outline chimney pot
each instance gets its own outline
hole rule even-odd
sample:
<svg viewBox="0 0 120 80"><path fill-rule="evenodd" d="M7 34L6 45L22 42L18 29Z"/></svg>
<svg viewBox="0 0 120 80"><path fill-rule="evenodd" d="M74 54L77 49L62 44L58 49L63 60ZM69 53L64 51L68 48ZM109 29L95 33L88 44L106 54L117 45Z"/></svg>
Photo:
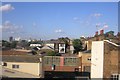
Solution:
<svg viewBox="0 0 120 80"><path fill-rule="evenodd" d="M104 30L100 30L100 33L101 35L104 34Z"/></svg>

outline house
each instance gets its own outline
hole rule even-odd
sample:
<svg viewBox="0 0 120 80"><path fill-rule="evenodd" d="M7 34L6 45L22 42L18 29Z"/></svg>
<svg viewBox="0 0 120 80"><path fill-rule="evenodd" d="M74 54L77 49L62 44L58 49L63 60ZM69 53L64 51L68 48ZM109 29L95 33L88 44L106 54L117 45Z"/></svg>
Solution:
<svg viewBox="0 0 120 80"><path fill-rule="evenodd" d="M46 46L48 46L54 49L54 51L58 52L59 53L65 53L66 51L66 47L65 42L58 40L48 40L44 42Z"/></svg>
<svg viewBox="0 0 120 80"><path fill-rule="evenodd" d="M83 47L88 49L86 50L91 50L92 46L92 41L97 41L108 40L117 44L120 44L120 32L117 33L119 34L115 35L112 33L114 31L110 31L106 33L104 33L104 30L100 30L100 34L98 34L98 30L95 34L94 37L82 38L81 40L84 46Z"/></svg>
<svg viewBox="0 0 120 80"><path fill-rule="evenodd" d="M43 78L44 76L43 69L42 60L41 56L35 56L31 55L33 56L29 55L30 56L26 55L22 56L23 55L3 55L2 57L2 61L0 66L2 66L2 75L3 77L18 78Z"/></svg>
<svg viewBox="0 0 120 80"><path fill-rule="evenodd" d="M92 44L92 50L91 65L91 78L102 78L100 79L105 78L111 78L115 80L118 80L118 77L120 80L120 57L119 59L120 55L120 45L116 45L118 44L112 42L108 40L105 40L101 41L93 41Z"/></svg>
<svg viewBox="0 0 120 80"><path fill-rule="evenodd" d="M82 68L82 72L89 72L90 74L91 70L91 50L85 50L87 51L79 52L78 57L82 58L81 59L81 63L82 67L80 68Z"/></svg>

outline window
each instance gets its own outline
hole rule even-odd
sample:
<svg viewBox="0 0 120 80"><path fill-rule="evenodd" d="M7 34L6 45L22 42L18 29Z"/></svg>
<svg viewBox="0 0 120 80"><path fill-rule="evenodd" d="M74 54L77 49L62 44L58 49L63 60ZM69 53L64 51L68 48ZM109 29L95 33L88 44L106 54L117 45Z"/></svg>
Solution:
<svg viewBox="0 0 120 80"><path fill-rule="evenodd" d="M64 44L60 44L60 47L64 47Z"/></svg>
<svg viewBox="0 0 120 80"><path fill-rule="evenodd" d="M63 48L59 51L64 52L64 48Z"/></svg>
<svg viewBox="0 0 120 80"><path fill-rule="evenodd" d="M91 58L86 59L89 61L91 61Z"/></svg>
<svg viewBox="0 0 120 80"><path fill-rule="evenodd" d="M3 66L7 66L7 63L3 62L2 66L3 64Z"/></svg>
<svg viewBox="0 0 120 80"><path fill-rule="evenodd" d="M119 80L119 74L112 74L111 76L111 80Z"/></svg>
<svg viewBox="0 0 120 80"><path fill-rule="evenodd" d="M80 62L79 58L71 57L68 57L64 58L64 65L67 66L78 66L79 64L79 60Z"/></svg>
<svg viewBox="0 0 120 80"><path fill-rule="evenodd" d="M12 68L19 68L19 65L12 65Z"/></svg>

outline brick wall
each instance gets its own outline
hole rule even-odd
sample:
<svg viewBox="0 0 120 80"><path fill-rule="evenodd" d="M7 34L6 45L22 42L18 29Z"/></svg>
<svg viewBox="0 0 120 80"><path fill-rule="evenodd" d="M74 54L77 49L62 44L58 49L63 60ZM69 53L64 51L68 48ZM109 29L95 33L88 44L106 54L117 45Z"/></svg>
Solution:
<svg viewBox="0 0 120 80"><path fill-rule="evenodd" d="M44 67L44 71L52 71L52 64L56 65L55 66L55 71L73 71L76 69L74 68L79 68L80 65L81 67L81 62L79 57L65 57L59 56L55 56L51 57L53 56L47 56L49 57L44 57L44 61L43 65Z"/></svg>
<svg viewBox="0 0 120 80"><path fill-rule="evenodd" d="M104 63L103 68L104 66L103 71L103 77L106 78L110 78L112 74L117 73L120 71L119 67L120 69L120 67L118 63L119 62L120 62L119 56L120 58L120 51L119 53L120 49L120 48L109 43L105 42L104 45Z"/></svg>

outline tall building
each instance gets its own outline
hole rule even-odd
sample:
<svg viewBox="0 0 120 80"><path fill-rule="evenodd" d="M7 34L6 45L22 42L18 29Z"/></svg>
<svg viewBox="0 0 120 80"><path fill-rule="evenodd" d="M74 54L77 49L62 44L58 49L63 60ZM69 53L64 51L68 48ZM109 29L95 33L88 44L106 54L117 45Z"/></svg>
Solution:
<svg viewBox="0 0 120 80"><path fill-rule="evenodd" d="M12 42L13 41L13 37L11 37L13 36L9 37L9 41Z"/></svg>

